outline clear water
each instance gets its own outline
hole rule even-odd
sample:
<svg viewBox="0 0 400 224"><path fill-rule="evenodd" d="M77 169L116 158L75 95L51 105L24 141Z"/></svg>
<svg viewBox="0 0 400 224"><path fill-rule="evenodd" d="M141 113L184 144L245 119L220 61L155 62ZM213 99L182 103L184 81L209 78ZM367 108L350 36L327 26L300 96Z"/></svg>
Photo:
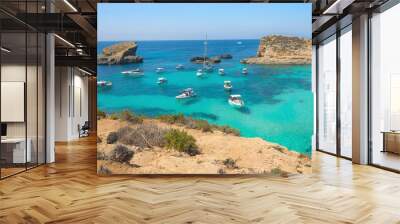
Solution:
<svg viewBox="0 0 400 224"><path fill-rule="evenodd" d="M240 59L255 55L258 47L258 40L240 40L242 44L237 44L237 40L210 40L208 44L208 55L212 56L227 53L232 55L234 59L226 59L215 65L215 71L203 78L198 78L195 71L202 66L190 62L191 57L203 55L203 41L148 41L138 42L138 48L137 55L144 57L144 63L140 64L118 65L109 66L105 65L98 66L98 80L107 80L112 81L113 85L110 89L98 89L98 108L106 112L113 112L128 108L137 113L152 116L163 114L183 113L196 118L205 119L214 124L227 125L239 129L243 137L260 137L268 141L278 143L296 151L306 154L311 154L311 138L313 127L313 96L311 90L311 65L305 65L286 66L246 65L250 73L246 77L240 73L244 65L240 64ZM227 100L229 95L223 88L224 79L232 81L233 89L232 94L241 94L245 102L245 108L237 109L230 106ZM198 95L195 99L183 102L176 100L175 97L182 89L192 87ZM136 78L123 75L122 71L128 70L141 67L144 71L144 77ZM168 78L168 84L161 86L155 83L160 76ZM98 42L98 53L105 47L115 43L113 42ZM158 67L165 67L165 73L159 75L154 71ZM176 64L183 64L186 68L180 72L175 69ZM217 68L225 68L225 76L218 75Z"/></svg>

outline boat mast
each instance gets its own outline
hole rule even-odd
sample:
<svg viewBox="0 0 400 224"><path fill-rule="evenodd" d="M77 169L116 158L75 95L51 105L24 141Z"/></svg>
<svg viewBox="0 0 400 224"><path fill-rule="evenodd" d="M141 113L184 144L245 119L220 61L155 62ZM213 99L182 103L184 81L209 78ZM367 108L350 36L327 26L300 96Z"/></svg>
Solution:
<svg viewBox="0 0 400 224"><path fill-rule="evenodd" d="M206 36L204 44L204 51L203 66L203 70L205 67L206 63L207 49L207 43L208 45L207 40L207 34L206 32Z"/></svg>

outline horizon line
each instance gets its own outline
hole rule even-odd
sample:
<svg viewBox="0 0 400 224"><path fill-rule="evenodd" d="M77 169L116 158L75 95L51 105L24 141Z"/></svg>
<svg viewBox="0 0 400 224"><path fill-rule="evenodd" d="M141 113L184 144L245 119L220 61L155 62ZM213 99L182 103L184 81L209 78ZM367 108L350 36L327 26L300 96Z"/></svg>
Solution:
<svg viewBox="0 0 400 224"><path fill-rule="evenodd" d="M98 42L107 41L204 41L204 39L147 39L143 40L98 40ZM220 40L258 40L261 38L251 38L239 39L235 38L237 39L207 39L207 41Z"/></svg>

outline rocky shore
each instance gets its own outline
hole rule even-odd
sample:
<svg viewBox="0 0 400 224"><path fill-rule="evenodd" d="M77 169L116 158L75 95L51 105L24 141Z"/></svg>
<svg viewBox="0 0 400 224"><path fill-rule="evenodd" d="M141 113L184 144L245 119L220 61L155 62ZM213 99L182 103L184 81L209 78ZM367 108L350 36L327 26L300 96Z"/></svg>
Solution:
<svg viewBox="0 0 400 224"><path fill-rule="evenodd" d="M99 65L107 65L122 64L137 63L141 63L143 62L143 58L139 56L136 55L137 45L135 42L121 42L105 48L104 48L101 55L99 55L97 61Z"/></svg>
<svg viewBox="0 0 400 224"><path fill-rule="evenodd" d="M255 57L252 57L241 60L242 63L249 64L307 64L311 64L312 56L312 44L311 40L301 38L297 37L290 37L278 35L272 35L261 38L257 53Z"/></svg>
<svg viewBox="0 0 400 224"><path fill-rule="evenodd" d="M280 145L268 142L260 138L249 138L241 137L236 134L214 129L206 131L185 126L163 122L159 119L144 118L139 125L122 120L105 117L98 121L98 173L103 174L263 174L284 175L300 173L311 173L311 163L310 158L299 153L291 151ZM145 127L150 127L159 131L169 129L182 131L193 137L198 150L193 154L155 145L159 141L146 137L146 132L137 136L140 141L143 136L143 146L132 144L132 138L137 135L130 133L128 138L124 136L114 139L110 143L111 132L126 134L128 129L134 131L136 126L141 130ZM156 135L150 134L151 138Z"/></svg>

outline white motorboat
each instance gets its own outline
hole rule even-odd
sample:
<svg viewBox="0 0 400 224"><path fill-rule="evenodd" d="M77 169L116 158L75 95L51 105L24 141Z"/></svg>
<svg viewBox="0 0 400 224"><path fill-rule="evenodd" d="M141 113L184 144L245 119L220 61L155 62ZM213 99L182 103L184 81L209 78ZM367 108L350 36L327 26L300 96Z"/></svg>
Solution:
<svg viewBox="0 0 400 224"><path fill-rule="evenodd" d="M186 89L185 89L182 91L181 92L177 97L176 95L176 99L184 99L191 98L196 96L196 94L193 90L192 88L188 88Z"/></svg>
<svg viewBox="0 0 400 224"><path fill-rule="evenodd" d="M247 75L248 73L248 69L247 68L243 68L241 73Z"/></svg>
<svg viewBox="0 0 400 224"><path fill-rule="evenodd" d="M184 65L180 64L179 63L176 67L177 70L181 70L184 69Z"/></svg>
<svg viewBox="0 0 400 224"><path fill-rule="evenodd" d="M204 73L202 69L198 69L196 75L198 77L200 77L204 75Z"/></svg>
<svg viewBox="0 0 400 224"><path fill-rule="evenodd" d="M243 43L241 41L237 41L237 44L240 45Z"/></svg>
<svg viewBox="0 0 400 224"><path fill-rule="evenodd" d="M229 89L230 91L233 87L231 83L231 81L224 81L224 89L229 91Z"/></svg>
<svg viewBox="0 0 400 224"><path fill-rule="evenodd" d="M239 108L245 107L244 106L244 101L242 99L241 95L237 94L238 95L230 95L229 99L228 100L229 104L234 107Z"/></svg>
<svg viewBox="0 0 400 224"><path fill-rule="evenodd" d="M156 73L162 73L166 70L164 68L160 67L156 69Z"/></svg>
<svg viewBox="0 0 400 224"><path fill-rule="evenodd" d="M224 75L225 73L224 69L222 68L221 67L218 71L219 75Z"/></svg>
<svg viewBox="0 0 400 224"><path fill-rule="evenodd" d="M142 70L138 68L136 69L130 70L121 72L122 74L126 74L127 75L132 74L143 73L143 70Z"/></svg>
<svg viewBox="0 0 400 224"><path fill-rule="evenodd" d="M112 82L110 81L100 80L98 81L97 82L97 87L111 87L112 86Z"/></svg>
<svg viewBox="0 0 400 224"><path fill-rule="evenodd" d="M157 84L161 85L162 84L169 82L168 81L165 77L162 77L158 78Z"/></svg>

